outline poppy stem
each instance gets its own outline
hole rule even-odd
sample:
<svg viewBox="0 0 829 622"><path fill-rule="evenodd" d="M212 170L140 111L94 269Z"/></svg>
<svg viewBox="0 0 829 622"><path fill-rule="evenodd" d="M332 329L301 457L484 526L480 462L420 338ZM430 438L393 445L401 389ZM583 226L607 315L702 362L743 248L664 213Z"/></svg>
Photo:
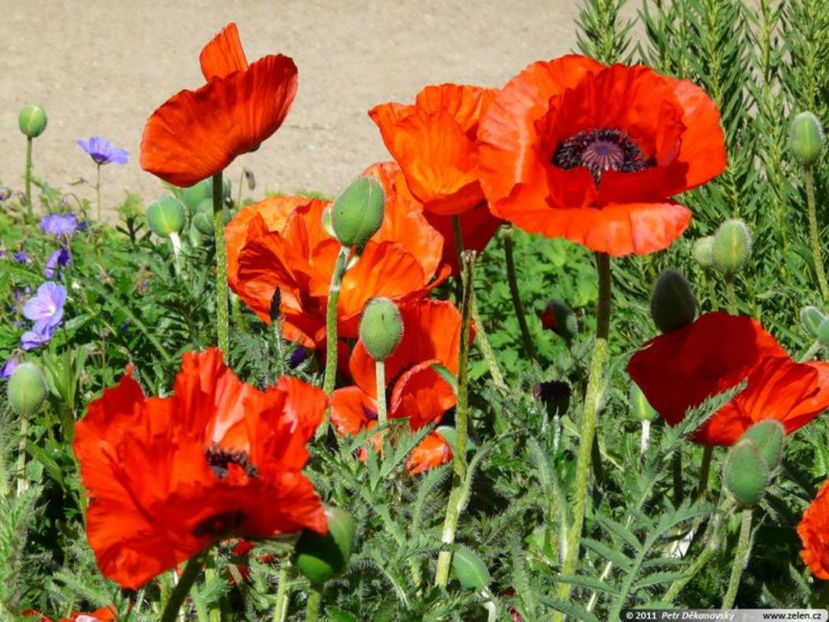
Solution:
<svg viewBox="0 0 829 622"><path fill-rule="evenodd" d="M741 526L737 549L735 553L730 577L726 594L723 600L721 609L727 609L732 607L736 598L737 592L742 574L744 569L747 564L751 546L751 538L752 508L743 509L741 521Z"/></svg>
<svg viewBox="0 0 829 622"><path fill-rule="evenodd" d="M282 560L280 566L276 599L276 603L274 611L273 622L284 622L287 613L288 595L288 574L290 566L290 558L286 555Z"/></svg>
<svg viewBox="0 0 829 622"><path fill-rule="evenodd" d="M596 253L599 288L599 296L597 309L596 338L586 392L576 469L572 522L569 529L565 557L561 574L567 576L573 575L578 561L579 547L587 499L588 475L590 468L593 440L595 435L598 406L604 365L607 358L611 300L611 271L609 255L603 253ZM568 601L572 584L562 582L557 590L559 599ZM556 617L563 620L563 614Z"/></svg>
<svg viewBox="0 0 829 622"><path fill-rule="evenodd" d="M726 280L726 290L727 296L728 310L729 314L735 316L739 313L738 309L737 300L735 292L733 278L729 277Z"/></svg>
<svg viewBox="0 0 829 622"><path fill-rule="evenodd" d="M216 248L217 276L217 322L218 346L224 357L228 356L229 341L228 330L228 298L227 261L224 232L223 195L222 172L213 175L213 199L214 237Z"/></svg>
<svg viewBox="0 0 829 622"><path fill-rule="evenodd" d="M462 331L459 349L458 374L458 398L456 410L456 440L453 449L453 482L448 501L442 536L442 542L448 546L454 543L463 497L464 481L467 469L466 458L466 448L468 429L468 364L471 311L473 296L473 276L476 253L472 251L464 251L462 259L462 267L464 291L462 309ZM445 588L448 582L452 553L449 549L439 552L436 571L435 586Z"/></svg>
<svg viewBox="0 0 829 622"><path fill-rule="evenodd" d="M330 399L334 391L337 367L337 342L338 338L337 313L337 306L343 277L346 271L350 248L343 246L340 250L335 265L329 289L326 318L326 363L323 390Z"/></svg>
<svg viewBox="0 0 829 622"><path fill-rule="evenodd" d="M27 136L26 164L25 169L25 193L27 213L27 220L31 221L33 218L33 210L31 196L32 151L33 138Z"/></svg>
<svg viewBox="0 0 829 622"><path fill-rule="evenodd" d="M190 559L187 563L183 572L170 595L163 611L160 622L174 622L185 599L189 593L194 582L201 572L202 567L202 563L209 549L206 550Z"/></svg>
<svg viewBox="0 0 829 622"><path fill-rule="evenodd" d="M817 225L816 206L814 184L814 174L811 166L807 166L804 171L810 232L810 239L815 267L821 294L825 301L829 301L829 286L827 282L821 255L818 224Z"/></svg>
<svg viewBox="0 0 829 622"><path fill-rule="evenodd" d="M704 497L707 489L713 453L713 446L705 446L704 449L700 470L699 480L696 495L696 500L699 501Z"/></svg>
<svg viewBox="0 0 829 622"><path fill-rule="evenodd" d="M375 360L376 392L377 406L378 424L383 425L387 423L387 408L385 396L386 394L385 369L385 360Z"/></svg>
<svg viewBox="0 0 829 622"><path fill-rule="evenodd" d="M321 598L322 594L321 590L314 587L312 587L307 602L306 609L305 622L314 622L318 619L321 602Z"/></svg>
<svg viewBox="0 0 829 622"><path fill-rule="evenodd" d="M536 351L530 335L518 287L513 252L513 230L511 226L506 226L500 231L500 236L504 243L504 250L508 283L515 313L519 325L525 352L532 362L536 362L537 356Z"/></svg>
<svg viewBox="0 0 829 622"><path fill-rule="evenodd" d="M20 436L18 449L17 474L17 495L20 496L28 487L28 482L25 471L26 457L26 448L28 437L29 420L28 415L24 415L21 419Z"/></svg>

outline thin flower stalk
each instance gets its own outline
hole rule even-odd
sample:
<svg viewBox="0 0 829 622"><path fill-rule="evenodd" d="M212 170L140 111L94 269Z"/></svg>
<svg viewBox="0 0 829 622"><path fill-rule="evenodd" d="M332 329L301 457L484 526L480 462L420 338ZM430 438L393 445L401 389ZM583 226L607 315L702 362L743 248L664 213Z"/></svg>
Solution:
<svg viewBox="0 0 829 622"><path fill-rule="evenodd" d="M751 538L752 508L747 508L743 510L741 520L741 526L737 549L735 553L727 590L722 603L722 609L727 609L732 607L734 603L742 574L744 569L747 564L751 546Z"/></svg>
<svg viewBox="0 0 829 622"><path fill-rule="evenodd" d="M279 574L275 610L274 608L273 622L282 622L286 619L288 604L288 576L290 565L290 559L286 556L281 560Z"/></svg>
<svg viewBox="0 0 829 622"><path fill-rule="evenodd" d="M308 597L306 608L305 622L315 622L319 617L319 612L321 604L322 594L320 589L312 587Z"/></svg>
<svg viewBox="0 0 829 622"><path fill-rule="evenodd" d="M343 277L347 269L347 265L350 249L342 246L336 261L329 289L326 313L326 362L323 389L329 399L333 394L335 385L337 366L337 345L338 339L337 308Z"/></svg>
<svg viewBox="0 0 829 622"><path fill-rule="evenodd" d="M27 137L26 161L25 172L25 195L27 214L27 220L33 220L33 210L31 196L32 159L32 137Z"/></svg>
<svg viewBox="0 0 829 622"><path fill-rule="evenodd" d="M810 233L810 241L816 273L822 297L825 301L829 301L829 286L827 283L820 247L819 233L817 221L814 182L814 174L811 166L807 166L804 170Z"/></svg>
<svg viewBox="0 0 829 622"><path fill-rule="evenodd" d="M511 227L507 226L502 229L501 235L504 242L504 250L508 283L514 309L521 333L524 349L531 361L536 361L537 355L529 330L527 323L523 305L518 287L514 260L513 247L513 232Z"/></svg>
<svg viewBox="0 0 829 622"><path fill-rule="evenodd" d="M223 196L222 173L220 172L213 175L213 198L214 236L216 248L217 276L217 321L218 343L219 349L227 355L229 343L228 297L227 258L224 235Z"/></svg>
<svg viewBox="0 0 829 622"><path fill-rule="evenodd" d="M183 603L189 593L191 588L201 571L202 563L207 551L193 557L187 562L183 572L171 593L168 599L159 622L174 622L176 619Z"/></svg>
<svg viewBox="0 0 829 622"><path fill-rule="evenodd" d="M382 426L387 423L388 418L387 414L386 393L385 370L385 360L375 360L376 391L377 399L377 408L378 424Z"/></svg>

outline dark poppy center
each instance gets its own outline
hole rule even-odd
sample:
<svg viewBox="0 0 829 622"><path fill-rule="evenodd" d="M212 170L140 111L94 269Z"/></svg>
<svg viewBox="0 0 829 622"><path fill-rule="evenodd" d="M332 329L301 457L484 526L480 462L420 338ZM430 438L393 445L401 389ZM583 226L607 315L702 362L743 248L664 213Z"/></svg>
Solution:
<svg viewBox="0 0 829 622"><path fill-rule="evenodd" d="M552 164L566 170L581 166L588 169L598 184L605 171L637 172L655 165L653 158L646 158L637 144L624 131L613 128L602 128L582 131L559 143L552 158Z"/></svg>
<svg viewBox="0 0 829 622"><path fill-rule="evenodd" d="M254 477L258 475L257 469L249 460L247 452L240 450L229 450L214 444L205 448L205 456L209 467L217 478L221 479L227 477L229 473L229 465L236 464L250 477Z"/></svg>

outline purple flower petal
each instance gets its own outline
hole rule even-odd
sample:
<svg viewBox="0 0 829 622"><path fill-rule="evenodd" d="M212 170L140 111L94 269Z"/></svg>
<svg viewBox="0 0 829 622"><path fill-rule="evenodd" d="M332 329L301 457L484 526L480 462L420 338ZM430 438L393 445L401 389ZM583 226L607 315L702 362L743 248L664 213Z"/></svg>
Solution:
<svg viewBox="0 0 829 622"><path fill-rule="evenodd" d="M0 378L5 379L9 379L19 364L17 358L11 356L6 362L0 369Z"/></svg>
<svg viewBox="0 0 829 622"><path fill-rule="evenodd" d="M54 252L46 262L44 272L46 278L52 279L59 271L59 269L71 265L71 255L69 251L63 247Z"/></svg>
<svg viewBox="0 0 829 622"><path fill-rule="evenodd" d="M76 214L50 214L43 217L40 222L40 228L43 233L58 236L72 236L79 229Z"/></svg>
<svg viewBox="0 0 829 622"><path fill-rule="evenodd" d="M39 330L46 326L54 328L63 320L63 308L66 298L66 290L64 286L48 280L39 287L36 295L25 303L23 310L24 317L35 322L35 330Z"/></svg>
<svg viewBox="0 0 829 622"><path fill-rule="evenodd" d="M21 336L20 345L23 350L26 351L39 347L48 343L54 335L55 327L35 327L35 329L26 332Z"/></svg>
<svg viewBox="0 0 829 622"><path fill-rule="evenodd" d="M127 164L129 154L127 150L114 147L106 138L94 136L87 141L79 140L75 141L93 160L96 164L101 165L112 163Z"/></svg>

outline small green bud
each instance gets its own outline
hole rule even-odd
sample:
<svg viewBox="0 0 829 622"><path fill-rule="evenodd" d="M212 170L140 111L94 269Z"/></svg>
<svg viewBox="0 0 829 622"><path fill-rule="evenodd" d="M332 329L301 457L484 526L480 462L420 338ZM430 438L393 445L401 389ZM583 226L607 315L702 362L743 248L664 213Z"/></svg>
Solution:
<svg viewBox="0 0 829 622"><path fill-rule="evenodd" d="M385 200L383 188L377 179L366 177L359 177L337 198L332 207L331 219L335 236L343 246L362 248L366 243L379 229L383 221Z"/></svg>
<svg viewBox="0 0 829 622"><path fill-rule="evenodd" d="M200 233L206 236L212 237L214 233L213 206L212 199L206 197L199 205L193 217L193 224Z"/></svg>
<svg viewBox="0 0 829 622"><path fill-rule="evenodd" d="M563 337L568 341L578 334L578 321L576 316L572 309L564 302L557 300L550 300L541 314L540 317L543 327Z"/></svg>
<svg viewBox="0 0 829 622"><path fill-rule="evenodd" d="M42 134L47 125L47 116L44 108L36 104L28 104L21 109L18 118L19 128L22 133L29 138L34 138Z"/></svg>
<svg viewBox="0 0 829 622"><path fill-rule="evenodd" d="M692 255L695 261L702 267L706 269L712 268L714 264L713 254L714 236L706 236L695 241L692 248Z"/></svg>
<svg viewBox="0 0 829 622"><path fill-rule="evenodd" d="M451 566L452 574L459 582L463 588L476 591L480 591L487 587L491 580L491 577L485 564L475 553L465 546L461 546L453 553Z"/></svg>
<svg viewBox="0 0 829 622"><path fill-rule="evenodd" d="M364 308L360 322L359 333L360 338L369 354L377 361L383 361L393 353L401 341L403 334L403 322L399 311L395 303L388 299L383 297L370 300Z"/></svg>
<svg viewBox="0 0 829 622"><path fill-rule="evenodd" d="M759 444L754 440L749 438L741 439L728 452L724 469L724 484L740 505L751 506L758 502L763 491L769 483L769 469L765 458Z"/></svg>
<svg viewBox="0 0 829 622"><path fill-rule="evenodd" d="M150 228L154 233L160 237L168 236L172 233L179 233L184 226L185 220L184 207L181 201L171 195L166 195L153 202L147 207L145 217Z"/></svg>
<svg viewBox="0 0 829 622"><path fill-rule="evenodd" d="M195 217L190 222L187 233L190 245L193 247L199 247L205 242L205 236L197 229L195 221L194 223Z"/></svg>
<svg viewBox="0 0 829 622"><path fill-rule="evenodd" d="M213 194L213 182L212 178L207 178L189 187L181 188L179 195L182 201L189 209L193 214L200 206L205 199L210 199L212 202ZM231 196L231 182L227 177L223 177L223 198L225 201Z"/></svg>
<svg viewBox="0 0 829 622"><path fill-rule="evenodd" d="M8 401L12 411L21 416L30 415L38 409L47 397L47 390L46 381L40 366L31 362L25 362L18 365L8 382L7 391Z"/></svg>
<svg viewBox="0 0 829 622"><path fill-rule="evenodd" d="M817 331L816 338L824 345L829 345L829 319L825 319L819 326Z"/></svg>
<svg viewBox="0 0 829 622"><path fill-rule="evenodd" d="M632 409L634 413L640 421L654 421L658 416L658 414L649 402L639 386L634 383L631 385L630 397Z"/></svg>
<svg viewBox="0 0 829 622"><path fill-rule="evenodd" d="M751 235L745 223L739 219L729 219L721 224L715 235L712 250L713 261L716 268L727 278L733 278L746 263L751 254L752 248L752 240Z"/></svg>
<svg viewBox="0 0 829 622"><path fill-rule="evenodd" d="M342 573L345 569L354 547L356 536L356 524L351 514L338 508L326 507L326 514L328 522L328 533L323 536L313 531L304 530L295 547L294 564L302 575L306 577L313 585L318 586Z"/></svg>
<svg viewBox="0 0 829 622"><path fill-rule="evenodd" d="M672 269L666 269L657 278L651 298L650 309L652 317L657 327L661 332L666 333L676 330L693 322L696 315L696 301L689 284L682 274Z"/></svg>
<svg viewBox="0 0 829 622"><path fill-rule="evenodd" d="M769 471L774 470L781 461L785 438L785 428L781 422L775 419L769 419L759 422L753 425L742 435L741 439L751 439L757 443L762 453Z"/></svg>
<svg viewBox="0 0 829 622"><path fill-rule="evenodd" d="M789 130L789 147L796 160L803 166L812 166L819 158L825 142L824 132L820 121L817 116L810 112L800 112L792 121Z"/></svg>
<svg viewBox="0 0 829 622"><path fill-rule="evenodd" d="M800 312L800 320L803 327L809 335L815 338L818 338L818 330L820 326L826 319L825 314L817 307L809 305L802 308Z"/></svg>

